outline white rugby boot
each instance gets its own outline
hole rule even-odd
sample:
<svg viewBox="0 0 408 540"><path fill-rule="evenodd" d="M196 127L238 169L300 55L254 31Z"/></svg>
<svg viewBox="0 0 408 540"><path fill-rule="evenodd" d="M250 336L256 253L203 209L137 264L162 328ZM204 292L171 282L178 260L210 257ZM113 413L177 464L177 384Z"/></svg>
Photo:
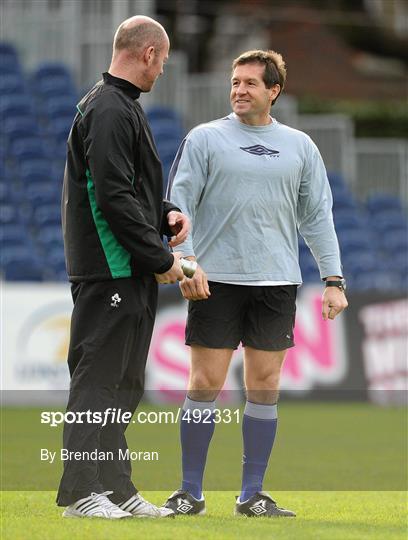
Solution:
<svg viewBox="0 0 408 540"><path fill-rule="evenodd" d="M131 497L126 501L117 505L122 511L130 512L134 517L143 518L160 518L175 517L175 513L171 509L157 506L147 501L138 493Z"/></svg>
<svg viewBox="0 0 408 540"><path fill-rule="evenodd" d="M107 491L100 494L94 493L87 497L80 499L66 508L63 513L63 517L78 518L95 518L114 519L131 518L132 514L122 509L117 505L111 502L107 496L113 493L112 491Z"/></svg>

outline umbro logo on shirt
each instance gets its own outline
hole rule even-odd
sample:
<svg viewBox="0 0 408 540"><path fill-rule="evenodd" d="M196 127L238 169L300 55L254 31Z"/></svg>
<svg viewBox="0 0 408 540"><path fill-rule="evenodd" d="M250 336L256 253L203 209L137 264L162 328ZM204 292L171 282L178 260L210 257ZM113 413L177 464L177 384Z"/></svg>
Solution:
<svg viewBox="0 0 408 540"><path fill-rule="evenodd" d="M268 148L262 145L252 145L254 146L246 147L240 147L240 149L245 151L251 154L259 156L278 157L279 155L279 151Z"/></svg>

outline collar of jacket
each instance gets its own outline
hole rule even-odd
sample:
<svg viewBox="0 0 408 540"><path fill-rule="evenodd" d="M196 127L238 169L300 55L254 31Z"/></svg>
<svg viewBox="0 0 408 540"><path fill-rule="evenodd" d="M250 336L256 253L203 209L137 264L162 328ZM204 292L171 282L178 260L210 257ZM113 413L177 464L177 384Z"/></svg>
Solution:
<svg viewBox="0 0 408 540"><path fill-rule="evenodd" d="M122 90L133 99L138 99L142 91L136 86L130 82L124 79L116 77L107 72L103 73L103 74L103 79L105 83L111 84L121 89Z"/></svg>

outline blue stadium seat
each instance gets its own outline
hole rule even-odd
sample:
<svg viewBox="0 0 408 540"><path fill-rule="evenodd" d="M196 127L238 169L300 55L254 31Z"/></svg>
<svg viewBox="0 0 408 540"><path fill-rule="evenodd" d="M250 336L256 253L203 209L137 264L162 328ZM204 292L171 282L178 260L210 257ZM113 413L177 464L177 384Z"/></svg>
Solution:
<svg viewBox="0 0 408 540"><path fill-rule="evenodd" d="M50 121L48 127L48 132L54 136L57 141L66 141L70 132L71 127L74 116L70 117L62 117L56 118Z"/></svg>
<svg viewBox="0 0 408 540"><path fill-rule="evenodd" d="M9 154L15 161L20 162L26 160L41 158L46 158L46 150L42 141L39 137L34 137L26 137L15 140L10 146Z"/></svg>
<svg viewBox="0 0 408 540"><path fill-rule="evenodd" d="M21 76L17 73L8 73L0 77L0 95L9 95L24 94L25 90L24 82ZM1 57L0 60L1 63Z"/></svg>
<svg viewBox="0 0 408 540"><path fill-rule="evenodd" d="M388 209L371 216L371 223L372 227L380 234L389 234L396 230L404 229L408 229L408 223L406 215L402 211L394 209Z"/></svg>
<svg viewBox="0 0 408 540"><path fill-rule="evenodd" d="M314 270L309 270L303 271L302 269L302 281L306 284L316 284L321 283L321 280L320 275L317 268Z"/></svg>
<svg viewBox="0 0 408 540"><path fill-rule="evenodd" d="M353 276L349 281L351 290L357 290L361 292L366 291L381 291L398 292L401 290L402 284L401 276L397 273L374 270L367 270L364 272Z"/></svg>
<svg viewBox="0 0 408 540"><path fill-rule="evenodd" d="M50 204L58 204L60 200L61 196L61 191L56 183L52 181L53 182L36 182L27 184L24 190L24 194L26 201L30 203L31 206L36 207L41 205Z"/></svg>
<svg viewBox="0 0 408 540"><path fill-rule="evenodd" d="M317 264L310 252L310 250L302 250L299 255L299 261L301 269L302 278L305 283L315 283L320 281L320 276Z"/></svg>
<svg viewBox="0 0 408 540"><path fill-rule="evenodd" d="M338 212L334 212L334 220L336 231L351 229L358 230L368 230L369 226L369 221L364 213L354 209L350 210L346 209Z"/></svg>
<svg viewBox="0 0 408 540"><path fill-rule="evenodd" d="M31 240L28 236L27 238L27 232L26 235L22 235L15 238L11 238L8 236L4 236L0 233L0 248L3 254L8 248L22 247L30 250L32 245Z"/></svg>
<svg viewBox="0 0 408 540"><path fill-rule="evenodd" d="M9 281L43 281L44 273L40 265L37 260L29 255L25 257L17 258L11 260L2 266L5 279Z"/></svg>
<svg viewBox="0 0 408 540"><path fill-rule="evenodd" d="M307 258L311 256L311 253L309 248L302 238L302 241L299 241L298 245L299 253L299 259L301 260L305 257Z"/></svg>
<svg viewBox="0 0 408 540"><path fill-rule="evenodd" d="M37 239L37 243L48 251L50 247L51 248L60 247L58 248L63 248L63 241L62 230L59 225L48 225L50 226L45 226L40 229Z"/></svg>
<svg viewBox="0 0 408 540"><path fill-rule="evenodd" d="M346 189L342 189L333 193L333 204L334 212L341 210L348 209L356 209L356 204L351 194Z"/></svg>
<svg viewBox="0 0 408 540"><path fill-rule="evenodd" d="M6 224L16 224L20 222L20 217L17 208L13 205L4 203L0 205L0 223L2 226Z"/></svg>
<svg viewBox="0 0 408 540"><path fill-rule="evenodd" d="M18 54L16 49L15 46L10 43L1 41L3 42L0 42L0 57L10 56L14 58L14 59L18 59Z"/></svg>
<svg viewBox="0 0 408 540"><path fill-rule="evenodd" d="M21 191L18 185L15 184L11 178L7 180L3 180L5 179L0 180L0 202L5 204L14 206L21 201Z"/></svg>
<svg viewBox="0 0 408 540"><path fill-rule="evenodd" d="M65 162L67 155L67 141L63 139L59 139L61 140L54 141L54 146L53 144L52 149L53 159L63 163L65 167Z"/></svg>
<svg viewBox="0 0 408 540"><path fill-rule="evenodd" d="M0 160L0 180L7 183L9 180L9 179L11 176L9 169L5 163L3 159L1 162Z"/></svg>
<svg viewBox="0 0 408 540"><path fill-rule="evenodd" d="M328 172L328 179L332 190L334 186L338 186L345 187L346 184L342 175L337 173L332 172Z"/></svg>
<svg viewBox="0 0 408 540"><path fill-rule="evenodd" d="M60 281L68 281L67 275L65 259L63 248L58 246L49 250L47 257L47 266L49 271L48 279Z"/></svg>
<svg viewBox="0 0 408 540"><path fill-rule="evenodd" d="M1 69L3 74L5 70L9 71L12 70L16 71L20 71L20 65L17 50L12 44L4 42L0 42L0 63Z"/></svg>
<svg viewBox="0 0 408 540"><path fill-rule="evenodd" d="M163 164L163 166L167 166L170 168L173 162L176 155L178 149L178 145L172 144L167 144L165 145L159 145L157 149L161 160Z"/></svg>
<svg viewBox="0 0 408 540"><path fill-rule="evenodd" d="M366 218L366 214L357 208L353 207L347 207L343 208L342 207L338 208L334 208L333 211L333 215L335 223L338 218L342 221L347 221L347 217L353 220L358 216L363 216L363 219Z"/></svg>
<svg viewBox="0 0 408 540"><path fill-rule="evenodd" d="M68 94L76 95L75 86L71 73L65 64L57 62L46 62L39 65L37 69L32 73L31 80L34 93L41 98L44 99L55 97Z"/></svg>
<svg viewBox="0 0 408 540"><path fill-rule="evenodd" d="M13 94L9 95L4 95L0 96L0 116L3 120L7 118L30 117L33 113L33 108L30 100L27 96L20 94Z"/></svg>
<svg viewBox="0 0 408 540"><path fill-rule="evenodd" d="M403 278L404 276L408 277L408 251L402 251L398 253L396 253L393 255L391 260L391 264L393 271L398 272Z"/></svg>
<svg viewBox="0 0 408 540"><path fill-rule="evenodd" d="M63 245L62 243L53 247L47 254L47 261L51 266L54 270L58 271L60 270L64 270L66 266L65 263L65 258Z"/></svg>
<svg viewBox="0 0 408 540"><path fill-rule="evenodd" d="M2 180L0 182L0 203L6 203L11 202L10 192L9 185L8 183Z"/></svg>
<svg viewBox="0 0 408 540"><path fill-rule="evenodd" d="M397 210L402 211L403 209L401 201L398 197L392 196L388 194L382 193L372 195L367 199L366 206L368 210L372 213L377 213L386 210Z"/></svg>
<svg viewBox="0 0 408 540"><path fill-rule="evenodd" d="M50 118L65 117L70 117L73 119L77 111L76 107L77 103L76 96L70 94L61 95L52 97L42 102L42 107L41 107L45 115Z"/></svg>
<svg viewBox="0 0 408 540"><path fill-rule="evenodd" d="M404 253L408 255L408 231L405 227L404 229L396 230L389 234L383 237L383 249L387 252L392 256L397 255L400 253Z"/></svg>
<svg viewBox="0 0 408 540"><path fill-rule="evenodd" d="M59 189L62 189L62 185L64 176L65 166L65 157L63 161L59 160L58 159L53 161L53 173L54 181L59 187ZM66 144L66 141L61 141L61 144Z"/></svg>
<svg viewBox="0 0 408 540"><path fill-rule="evenodd" d="M4 136L8 141L11 145L14 141L27 137L31 137L38 136L39 130L37 122L31 117L13 117L4 119L3 130Z"/></svg>
<svg viewBox="0 0 408 540"><path fill-rule="evenodd" d="M163 163L162 161L163 186L163 192L166 193L169 179L169 176L171 168L171 163L167 162Z"/></svg>
<svg viewBox="0 0 408 540"><path fill-rule="evenodd" d="M52 180L53 176L53 172L51 167L49 161L45 159L35 159L22 162L19 166L20 174L20 178L25 181L30 182L30 178L35 179L35 181L47 181Z"/></svg>
<svg viewBox="0 0 408 540"><path fill-rule="evenodd" d="M22 73L20 64L4 64L2 65L1 66L1 70L2 76L15 75L19 76L24 83L25 81L24 77Z"/></svg>
<svg viewBox="0 0 408 540"><path fill-rule="evenodd" d="M401 276L400 283L401 287L400 292L402 291L406 296L408 293L408 275L406 272L406 274Z"/></svg>
<svg viewBox="0 0 408 540"><path fill-rule="evenodd" d="M176 124L182 126L182 120L180 114L172 108L164 106L154 106L147 109L146 113L149 123L153 123L157 121L166 120L170 120Z"/></svg>
<svg viewBox="0 0 408 540"><path fill-rule="evenodd" d="M64 268L59 271L55 272L53 277L53 281L64 282L68 282L68 278L66 268Z"/></svg>
<svg viewBox="0 0 408 540"><path fill-rule="evenodd" d="M0 243L2 254L4 249L18 246L25 246L30 243L30 238L26 229L22 224L5 224L0 227Z"/></svg>
<svg viewBox="0 0 408 540"><path fill-rule="evenodd" d="M44 62L39 64L32 74L32 78L35 80L39 80L56 76L64 76L67 80L71 81L72 79L71 73L65 64L60 62Z"/></svg>
<svg viewBox="0 0 408 540"><path fill-rule="evenodd" d="M65 76L52 76L54 77L45 78L39 81L35 85L35 92L40 98L45 100L59 97L62 95L70 94L68 95L76 96L75 88L74 87L72 81L68 80Z"/></svg>
<svg viewBox="0 0 408 540"><path fill-rule="evenodd" d="M178 145L180 144L184 136L184 131L181 126L175 123L171 120L162 120L161 122L157 121L150 124L153 135L156 142L163 141L172 140L172 141L176 140Z"/></svg>
<svg viewBox="0 0 408 540"><path fill-rule="evenodd" d="M335 184L331 186L332 196L333 194L333 199L347 197L345 198L350 198L354 201L354 197L347 186L344 184L342 184L338 183L340 184Z"/></svg>
<svg viewBox="0 0 408 540"><path fill-rule="evenodd" d="M370 250L366 251L359 249L345 253L342 252L342 263L347 274L348 275L356 275L369 271L377 269L379 265L379 260L375 253Z"/></svg>
<svg viewBox="0 0 408 540"><path fill-rule="evenodd" d="M39 206L34 210L33 215L33 223L39 228L46 226L55 225L61 226L61 209L59 204L48 204Z"/></svg>
<svg viewBox="0 0 408 540"><path fill-rule="evenodd" d="M3 266L14 260L26 258L32 256L32 250L30 246L24 245L19 245L15 246L8 246L7 249L2 250L0 261L2 267Z"/></svg>
<svg viewBox="0 0 408 540"><path fill-rule="evenodd" d="M339 229L338 232L338 238L341 251L345 255L347 252L362 251L360 250L367 251L371 250L374 244L374 241L370 233L365 233L362 231L357 232L353 229Z"/></svg>
<svg viewBox="0 0 408 540"><path fill-rule="evenodd" d="M51 173L48 166L43 168L39 166L37 167L33 167L29 166L31 167L26 168L20 173L19 178L23 186L33 186L38 183L42 186L44 184L50 185L54 182L54 178ZM25 167L26 163L22 163L22 167ZM29 189L35 191L34 186Z"/></svg>

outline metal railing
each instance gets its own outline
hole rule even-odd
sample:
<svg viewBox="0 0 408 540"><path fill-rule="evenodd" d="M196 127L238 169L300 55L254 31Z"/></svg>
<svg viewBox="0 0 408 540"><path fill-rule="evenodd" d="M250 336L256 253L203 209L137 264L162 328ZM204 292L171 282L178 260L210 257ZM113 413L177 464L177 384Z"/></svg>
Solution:
<svg viewBox="0 0 408 540"><path fill-rule="evenodd" d="M357 181L355 182L354 191L359 198L364 199L370 194L377 192L381 192L400 197L408 206L408 141L401 139L382 139L363 138L355 140L356 168L356 173Z"/></svg>
<svg viewBox="0 0 408 540"><path fill-rule="evenodd" d="M326 114L322 115L299 115L298 120L298 127L309 135L318 147L325 163L326 169L330 172L334 172L339 173L353 186L355 179L355 156L354 152L355 148L354 127L352 119L346 115L334 114Z"/></svg>
<svg viewBox="0 0 408 540"><path fill-rule="evenodd" d="M2 0L1 13L1 40L13 42L24 60L24 69L33 70L39 62L56 60L66 63L71 69L79 86L88 87L100 78L100 74L107 69L111 58L113 35L120 22L134 14L154 15L154 0L62 0Z"/></svg>

